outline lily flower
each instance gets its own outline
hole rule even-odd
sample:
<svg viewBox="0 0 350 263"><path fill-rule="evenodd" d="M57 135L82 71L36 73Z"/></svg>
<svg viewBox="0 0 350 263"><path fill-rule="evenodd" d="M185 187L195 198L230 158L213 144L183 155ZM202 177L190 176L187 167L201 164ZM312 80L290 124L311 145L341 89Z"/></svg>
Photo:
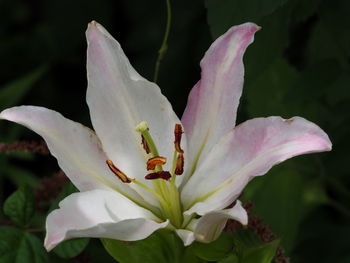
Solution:
<svg viewBox="0 0 350 263"><path fill-rule="evenodd" d="M273 166L296 155L331 150L331 143L326 133L316 125L300 117L285 119L279 117L257 118L245 122L235 127L237 109L242 91L244 74L243 55L259 27L251 22L231 28L211 45L201 62L201 78L191 91L181 122L174 112L169 102L162 94L158 86L139 75L131 65L117 41L99 24L93 21L89 24L86 34L88 44L87 57L87 74L88 80L87 99L94 131L64 117L57 112L42 107L22 106L6 109L0 113L0 118L24 125L44 138L52 155L56 157L59 165L80 192L72 194L59 203L59 207L47 216L45 246L48 251L64 240L80 237L109 238L127 241L142 240L160 228L174 230L187 246L196 240L200 242L210 242L218 238L228 219L234 219L245 225L248 220L246 212L237 198L250 180L267 172Z"/></svg>

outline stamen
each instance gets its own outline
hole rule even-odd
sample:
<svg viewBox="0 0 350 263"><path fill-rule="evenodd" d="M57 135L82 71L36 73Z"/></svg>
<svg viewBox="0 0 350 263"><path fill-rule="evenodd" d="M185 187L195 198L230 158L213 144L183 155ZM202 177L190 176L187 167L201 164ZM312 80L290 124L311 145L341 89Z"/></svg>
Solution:
<svg viewBox="0 0 350 263"><path fill-rule="evenodd" d="M159 172L154 172L146 175L145 178L146 179L150 180L157 179L161 179L168 180L172 177L171 176L170 172L166 171L157 171Z"/></svg>
<svg viewBox="0 0 350 263"><path fill-rule="evenodd" d="M124 183L131 183L132 181L131 179L126 176L126 174L125 174L115 166L111 160L106 160L106 163L111 171Z"/></svg>
<svg viewBox="0 0 350 263"><path fill-rule="evenodd" d="M177 157L176 166L175 173L176 175L180 175L183 174L184 170L184 157L183 153L179 153Z"/></svg>
<svg viewBox="0 0 350 263"><path fill-rule="evenodd" d="M142 141L143 142L141 142L144 149L147 154L151 153L150 152L150 150L146 140L144 136L142 135L141 134Z"/></svg>
<svg viewBox="0 0 350 263"><path fill-rule="evenodd" d="M164 165L166 162L166 158L161 156L155 156L157 157L150 158L147 162L147 170L153 170L155 169L157 165Z"/></svg>
<svg viewBox="0 0 350 263"><path fill-rule="evenodd" d="M184 152L181 147L181 139L183 131L182 128L181 124L175 124L174 134L175 136L175 140L174 142L175 148L178 153L182 153Z"/></svg>

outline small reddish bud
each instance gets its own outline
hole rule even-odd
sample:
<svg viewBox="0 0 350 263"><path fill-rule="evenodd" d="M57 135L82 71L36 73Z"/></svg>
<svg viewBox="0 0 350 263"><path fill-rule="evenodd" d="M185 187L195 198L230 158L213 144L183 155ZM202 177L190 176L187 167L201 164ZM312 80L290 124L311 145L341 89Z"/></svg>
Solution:
<svg viewBox="0 0 350 263"><path fill-rule="evenodd" d="M172 177L171 176L170 172L166 171L157 171L159 172L154 172L146 175L145 178L146 179L150 180L157 179L161 179L168 180Z"/></svg>
<svg viewBox="0 0 350 263"><path fill-rule="evenodd" d="M166 162L166 158L161 156L155 156L157 157L150 158L147 162L147 170L154 170L157 164L158 165L164 165Z"/></svg>
<svg viewBox="0 0 350 263"><path fill-rule="evenodd" d="M111 160L106 160L106 163L111 171L124 183L131 183L131 179L127 177L124 173L115 166Z"/></svg>
<svg viewBox="0 0 350 263"><path fill-rule="evenodd" d="M184 170L184 157L183 153L179 153L177 157L176 167L175 169L175 173L176 175L180 175L183 174Z"/></svg>
<svg viewBox="0 0 350 263"><path fill-rule="evenodd" d="M150 152L150 150L146 140L145 139L143 135L141 135L142 141L141 141L143 148L148 155Z"/></svg>
<svg viewBox="0 0 350 263"><path fill-rule="evenodd" d="M175 136L175 140L174 142L175 148L178 153L182 153L184 152L181 147L181 139L183 131L182 129L182 125L180 124L175 124L174 134Z"/></svg>

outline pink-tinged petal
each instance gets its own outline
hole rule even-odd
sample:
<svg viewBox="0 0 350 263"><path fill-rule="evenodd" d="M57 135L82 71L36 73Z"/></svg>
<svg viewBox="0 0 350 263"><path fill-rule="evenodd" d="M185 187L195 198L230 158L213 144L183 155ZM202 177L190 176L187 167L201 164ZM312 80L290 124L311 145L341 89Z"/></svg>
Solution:
<svg viewBox="0 0 350 263"><path fill-rule="evenodd" d="M212 149L195 173L184 187L181 196L187 214L193 213L204 214L212 210L225 208L237 198L247 183L255 176L263 175L273 166L289 158L299 155L309 153L327 151L331 150L331 143L326 133L316 125L300 117L296 117L286 120L279 117L271 117L267 118L258 118L247 121L233 129L218 142Z"/></svg>
<svg viewBox="0 0 350 263"><path fill-rule="evenodd" d="M144 239L155 231L168 225L168 222L162 222L149 211L137 205L122 195L114 191L98 190L72 194L59 203L60 208L51 212L47 218L46 225L46 230L45 247L48 251L54 248L56 245L65 240L80 237L108 238L129 241Z"/></svg>
<svg viewBox="0 0 350 263"><path fill-rule="evenodd" d="M143 121L148 123L150 132L161 155L172 161L174 150L174 130L175 124L180 122L167 99L162 95L158 86L140 76L130 64L118 42L99 24L95 22L90 22L86 33L88 44L87 59L88 81L87 101L89 106L92 124L107 154L118 168L132 178L136 178L146 184L151 184L152 182L144 180L144 176L148 173L146 169L147 157L141 143L141 135L134 130L138 124ZM171 161L163 166L165 170L171 170Z"/></svg>
<svg viewBox="0 0 350 263"><path fill-rule="evenodd" d="M4 110L0 114L0 119L5 119L23 125L37 133L45 140L52 155L56 157L59 165L76 187L81 191L86 191L94 189L107 189L111 188L124 193L131 198L144 204L144 200L133 190L128 186L120 182L111 172L108 168L105 162L108 159L102 149L100 142L93 131L82 125L65 118L59 113L45 108L32 106L21 106Z"/></svg>
<svg viewBox="0 0 350 263"><path fill-rule="evenodd" d="M184 246L188 246L192 244L193 243L195 239L194 232L189 230L183 229L176 229L175 231L182 241L183 241L184 245Z"/></svg>
<svg viewBox="0 0 350 263"><path fill-rule="evenodd" d="M202 72L200 81L193 88L189 96L187 106L183 115L182 120L187 138L188 144L189 167L196 166L203 158L206 152L225 134L235 125L236 117L236 113L242 91L244 74L243 57L245 51L249 44L253 42L255 32L259 30L258 26L252 23L247 23L233 27L215 41L206 53L200 64Z"/></svg>
<svg viewBox="0 0 350 263"><path fill-rule="evenodd" d="M242 207L241 203L238 199L235 206L229 209L220 210L211 212L203 216L198 220L196 228L194 233L195 235L195 239L200 242L207 243L211 242L217 239L220 235L225 226L228 219L232 219L237 221L244 225L248 225L248 216L246 210Z"/></svg>

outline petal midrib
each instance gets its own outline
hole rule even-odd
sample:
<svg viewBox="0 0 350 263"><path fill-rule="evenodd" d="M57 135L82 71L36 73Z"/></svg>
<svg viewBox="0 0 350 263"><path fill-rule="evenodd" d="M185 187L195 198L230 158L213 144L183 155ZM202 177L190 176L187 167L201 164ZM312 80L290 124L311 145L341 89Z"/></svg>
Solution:
<svg viewBox="0 0 350 263"><path fill-rule="evenodd" d="M289 143L275 147L260 153L259 154L260 157L255 158L251 161L249 162L237 171L229 178L221 184L220 185L216 187L205 195L200 197L198 197L193 201L191 203L188 207L183 210L186 211L190 209L197 203L203 202L221 190L222 190L228 187L235 181L241 178L241 176L245 174L255 163L259 163L260 160L264 158L264 156L271 153L271 152L278 151L281 149L290 147L293 144L298 144L298 142L289 142Z"/></svg>
<svg viewBox="0 0 350 263"><path fill-rule="evenodd" d="M110 68L111 67L106 66L105 69L108 70L108 74L112 77L109 79L112 79L115 87L118 86L119 88L118 90L122 91L120 94L116 94L116 96L120 96L121 95L124 99L120 100L123 105L124 113L129 116L126 119L132 120L135 123L133 124L129 121L128 123L130 131L134 131L137 124L141 122L142 121L140 118L139 114L134 110L132 109L134 108L127 105L132 105L128 93L125 88L129 85L125 85L125 80L122 79L124 78L119 78L119 81L123 81L123 85L119 84L118 85L118 81L113 73ZM103 53L105 58L103 61L109 61L108 57L113 57L113 55L108 48L103 48L106 52L107 53ZM141 146L141 144L140 143L138 148L139 152L143 157L146 162L147 158ZM131 132L136 142L140 141L139 134L136 132ZM118 66L117 66L115 61L113 61L113 68L118 72L121 74L118 70ZM126 72L129 76L132 81L138 82L138 80L136 80L131 76L127 70L125 70ZM103 43L99 43L100 46ZM110 38L109 41L111 41ZM112 101L111 104L113 104ZM118 112L115 113L118 114Z"/></svg>
<svg viewBox="0 0 350 263"><path fill-rule="evenodd" d="M93 166L89 166L87 167L86 165L82 166L80 165L81 161L74 155L71 156L75 163L77 163L80 167L82 171L86 170L90 171L88 173L84 173L88 176L91 177L100 182L104 185L121 194L136 204L150 211L156 215L156 213L157 215L156 208L150 205L143 199L144 200L144 204L138 201L123 191L118 187L117 187L107 179L103 177L98 175L99 174ZM60 138L59 134L58 134L54 131L50 133L53 138L58 141L62 141ZM69 150L65 145L67 144L63 143L60 143L61 147L67 152L69 152ZM93 131L89 131L92 132L93 134ZM142 198L141 194L140 197Z"/></svg>

